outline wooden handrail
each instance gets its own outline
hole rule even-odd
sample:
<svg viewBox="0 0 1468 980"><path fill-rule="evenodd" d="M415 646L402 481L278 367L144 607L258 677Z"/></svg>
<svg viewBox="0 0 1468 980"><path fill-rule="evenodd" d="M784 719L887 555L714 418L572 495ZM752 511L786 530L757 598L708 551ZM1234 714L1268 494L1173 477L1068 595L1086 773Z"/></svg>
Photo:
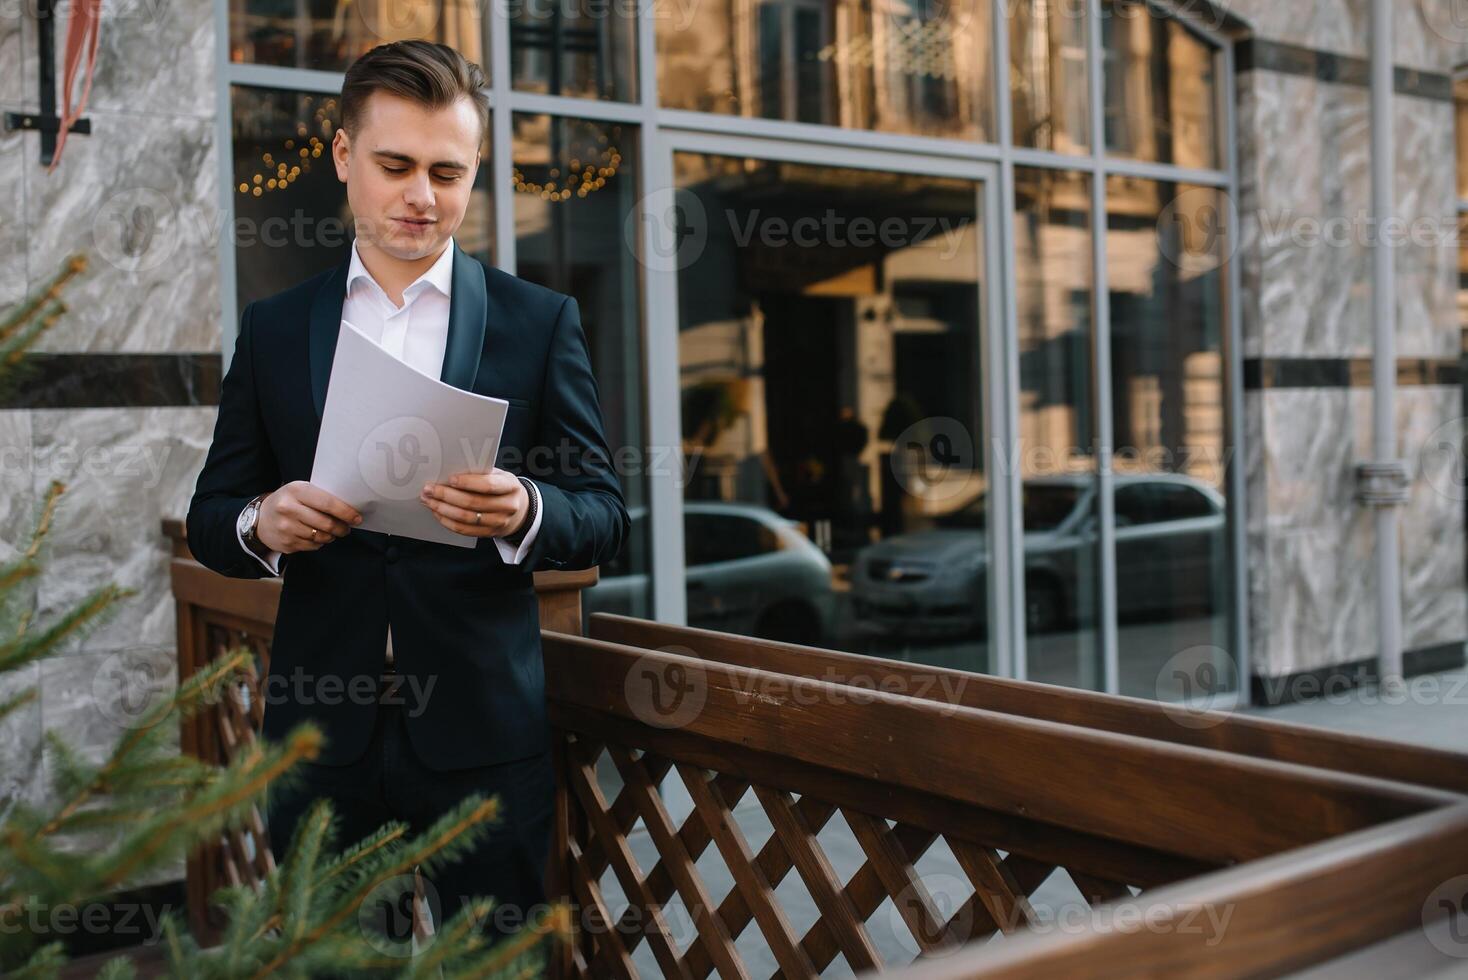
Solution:
<svg viewBox="0 0 1468 980"><path fill-rule="evenodd" d="M654 738L652 708L674 682L699 702L697 710L677 719L677 739L697 738L715 746L727 744L969 804L1217 865L1245 861L1461 800L1458 795L1434 789L904 696L715 661L693 662L684 655L553 633L545 638L546 673L553 723L613 741L637 731L640 743Z"/></svg>
<svg viewBox="0 0 1468 980"><path fill-rule="evenodd" d="M1057 934L1015 936L1004 944L917 966L903 974L904 980L942 980L1082 978L1136 976L1195 977L1277 976L1421 927L1425 921L1443 916L1426 902L1455 870L1468 869L1468 805L1459 805L1396 821L1177 884L1140 897L1125 917L1102 914L1080 928Z"/></svg>
<svg viewBox="0 0 1468 980"><path fill-rule="evenodd" d="M644 941L665 977L750 976L734 938L754 923L785 979L814 978L841 956L852 970L900 970L873 941L865 922L882 907L890 908L928 959L905 974L923 980L977 976L1268 975L1323 960L1410 927L1432 885L1468 869L1468 757L1233 715L1176 715L1177 707L603 614L581 636L580 589L597 582L594 571L535 574L558 783L548 890L578 910L576 939L553 963L556 977L639 977L632 955ZM248 645L266 663L281 581L222 579L191 559L181 524L170 520L181 677L232 645ZM1041 933L1032 896L1058 874L1099 917L1125 903L1170 922L1200 902L1228 903L1232 916L1222 942L1201 949L1195 933L1089 927L1075 934ZM189 861L191 915L220 883L268 873L273 862L258 818L211 853ZM249 738L260 720L224 703L184 727L184 750L215 761ZM942 843L974 891L951 916L934 899L916 862ZM843 881L822 849L822 831L844 823L864 862ZM775 889L794 873L820 914L797 930ZM743 802L759 808L773 832L756 848L733 813ZM712 848L735 884L716 901L699 869ZM677 901L692 914L691 942L676 942L668 909ZM603 887L610 870L628 903L619 914ZM1001 945L974 942L997 932L1014 933Z"/></svg>
<svg viewBox="0 0 1468 980"><path fill-rule="evenodd" d="M1468 795L1468 754L1386 741L1228 712L1202 712L1142 699L1013 680L947 668L753 638L599 612L588 618L588 636L649 649L675 647L699 658L812 678L843 677L867 684L880 681L911 696L1141 738L1427 786Z"/></svg>

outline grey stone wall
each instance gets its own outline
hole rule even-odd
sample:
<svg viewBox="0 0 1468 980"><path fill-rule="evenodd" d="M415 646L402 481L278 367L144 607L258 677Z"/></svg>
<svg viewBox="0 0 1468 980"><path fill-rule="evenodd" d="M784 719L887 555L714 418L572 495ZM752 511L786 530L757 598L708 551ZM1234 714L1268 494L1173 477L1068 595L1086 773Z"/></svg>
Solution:
<svg viewBox="0 0 1468 980"><path fill-rule="evenodd" d="M98 68L87 112L93 135L70 137L60 166L50 175L40 163L40 136L33 132L0 133L0 305L8 306L45 284L73 252L87 254L91 266L64 294L70 311L37 346L86 379L42 402L62 407L0 409L0 557L24 545L46 488L54 478L67 485L44 554L45 570L26 601L42 625L108 581L134 590L99 627L67 643L60 655L19 680L39 687L40 699L0 731L6 762L0 793L40 795L50 763L39 733L51 728L93 757L103 756L129 726L140 697L175 684L174 611L159 520L183 515L212 432L215 411L209 395L172 382L177 355L219 356L220 342L219 243L186 227L217 212L214 9L208 1L124 0L104 5ZM34 110L37 103L36 26L28 4L16 4L0 20L0 108ZM118 355L152 355L156 385L119 370ZM134 378L127 393L115 391L124 375ZM178 878L182 867L163 870L160 878ZM56 45L63 49L64 16Z"/></svg>
<svg viewBox="0 0 1468 980"><path fill-rule="evenodd" d="M1372 457L1369 357L1372 353L1369 76L1368 0L1322 0L1284 4L1262 0L1230 0L1226 8L1250 23L1249 38L1240 43L1237 112L1243 353L1246 362L1247 524L1251 659L1255 674L1272 677L1375 658L1377 615L1373 515L1354 501L1354 464ZM1403 381L1397 392L1399 454L1413 466L1412 498L1402 513L1402 602L1407 652L1461 643L1468 634L1463 503L1442 489L1446 457L1434 451L1437 431L1463 417L1463 401L1456 371L1463 352L1457 294L1456 198L1451 73L1468 54L1468 24L1456 25L1452 0L1398 0L1394 29L1398 80L1393 106L1397 213L1429 232L1393 245L1397 272L1398 356Z"/></svg>

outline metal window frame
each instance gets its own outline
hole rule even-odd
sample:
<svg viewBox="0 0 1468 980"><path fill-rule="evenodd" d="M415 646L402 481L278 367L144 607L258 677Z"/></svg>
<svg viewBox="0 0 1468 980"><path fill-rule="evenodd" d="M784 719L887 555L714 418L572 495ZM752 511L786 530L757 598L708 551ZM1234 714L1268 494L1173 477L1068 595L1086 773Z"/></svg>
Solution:
<svg viewBox="0 0 1468 980"><path fill-rule="evenodd" d="M653 0L638 5L637 100L623 102L515 91L511 84L508 7L488 4L487 31L496 266L513 274L517 264L511 177L514 113L529 113L620 122L638 127L641 197L671 188L673 152L717 147L742 155L970 178L981 182L979 206L985 225L985 299L980 351L985 364L985 442L993 475L991 505L990 645L995 673L1024 679L1028 673L1024 616L1023 562L1019 473L1000 469L1019 436L1016 278L1013 223L1016 165L1085 173L1092 188L1093 327L1092 362L1100 500L1102 690L1115 693L1119 687L1110 414L1110 333L1105 246L1105 189L1108 176L1125 176L1218 188L1236 200L1238 181L1234 88L1235 70L1231 38L1196 18L1195 0L1142 0L1155 14L1176 19L1213 47L1216 57L1220 168L1199 169L1128 159L1105 152L1100 0L1087 0L1086 37L1089 91L1090 153L1074 155L1013 145L1007 0L990 0L994 140L987 142L889 133L662 108L657 103L656 36ZM681 454L677 338L676 273L640 265L644 391L642 429L647 435L653 616L668 623L686 623L681 467L657 464ZM1239 702L1248 694L1247 594L1240 293L1238 262L1228 260L1225 272L1225 432L1230 461L1226 475L1232 575L1231 640L1239 667ZM216 49L226 54L218 74L217 140L220 206L233 227L231 91L235 85L313 92L339 92L344 73L232 62L229 58L229 18L227 0L215 0ZM221 339L226 365L233 347L237 294L234 241L228 235L220 248ZM643 221L641 247L651 250L653 229Z"/></svg>

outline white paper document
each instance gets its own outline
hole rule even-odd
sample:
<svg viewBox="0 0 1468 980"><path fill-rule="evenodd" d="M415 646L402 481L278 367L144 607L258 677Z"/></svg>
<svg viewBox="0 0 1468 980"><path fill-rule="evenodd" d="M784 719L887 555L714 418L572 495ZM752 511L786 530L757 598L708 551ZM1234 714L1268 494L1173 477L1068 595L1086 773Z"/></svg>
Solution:
<svg viewBox="0 0 1468 980"><path fill-rule="evenodd" d="M343 320L337 343L310 482L358 509L364 517L358 528L469 548L481 539L446 529L418 498L424 484L444 481L457 472L489 472L496 460L508 402L465 391L422 373L399 360L349 322Z"/></svg>

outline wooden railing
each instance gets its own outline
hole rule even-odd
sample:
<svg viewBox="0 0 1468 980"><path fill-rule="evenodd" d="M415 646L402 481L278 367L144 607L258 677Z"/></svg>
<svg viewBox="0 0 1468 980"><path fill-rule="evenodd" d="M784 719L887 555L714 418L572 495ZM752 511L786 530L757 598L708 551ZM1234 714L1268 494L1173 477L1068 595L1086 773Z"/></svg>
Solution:
<svg viewBox="0 0 1468 980"><path fill-rule="evenodd" d="M264 715L257 681L269 671L269 648L282 582L278 578L247 580L225 578L203 567L190 554L182 522L170 518L162 523L164 534L171 542L170 576L176 607L178 672L180 683L214 658L241 647L252 651L254 663L245 677L213 709L182 722L181 747L184 752L212 762L226 764L254 740ZM228 829L214 846L207 847L188 858L186 887L190 927L204 941L217 934L220 924L217 910L209 908L208 897L224 885L246 883L257 885L275 866L262 814L255 811L243 826ZM597 583L596 569L564 572L536 572L535 579L542 629L581 632L580 590Z"/></svg>
<svg viewBox="0 0 1468 980"><path fill-rule="evenodd" d="M547 890L576 908L577 935L555 964L560 977L747 977L756 973L737 940L752 923L777 977L816 977L840 959L853 971L909 969L912 977L1167 975L1275 975L1419 927L1432 888L1468 870L1468 755L1407 747L1232 715L1186 713L1158 704L600 614L582 637L578 592L595 573L539 574L546 680L560 783ZM181 673L243 641L265 656L279 583L226 581L179 553L172 566L179 611ZM222 882L269 872L264 829L256 822L189 865L191 910ZM221 759L259 717L224 707L184 736L186 749ZM1066 881L1093 914L1076 930L1042 929L1033 896ZM1201 934L1180 924L1204 906L1229 914L1222 934ZM871 919L880 909L907 934L897 950L874 937ZM824 842L845 836L858 859L854 871L841 871ZM954 871L940 896L921 863L941 854ZM798 923L783 895L799 893L806 919ZM1121 908L1160 928L1125 928ZM748 831L752 820L770 827L758 845ZM733 883L719 895L711 876Z"/></svg>

